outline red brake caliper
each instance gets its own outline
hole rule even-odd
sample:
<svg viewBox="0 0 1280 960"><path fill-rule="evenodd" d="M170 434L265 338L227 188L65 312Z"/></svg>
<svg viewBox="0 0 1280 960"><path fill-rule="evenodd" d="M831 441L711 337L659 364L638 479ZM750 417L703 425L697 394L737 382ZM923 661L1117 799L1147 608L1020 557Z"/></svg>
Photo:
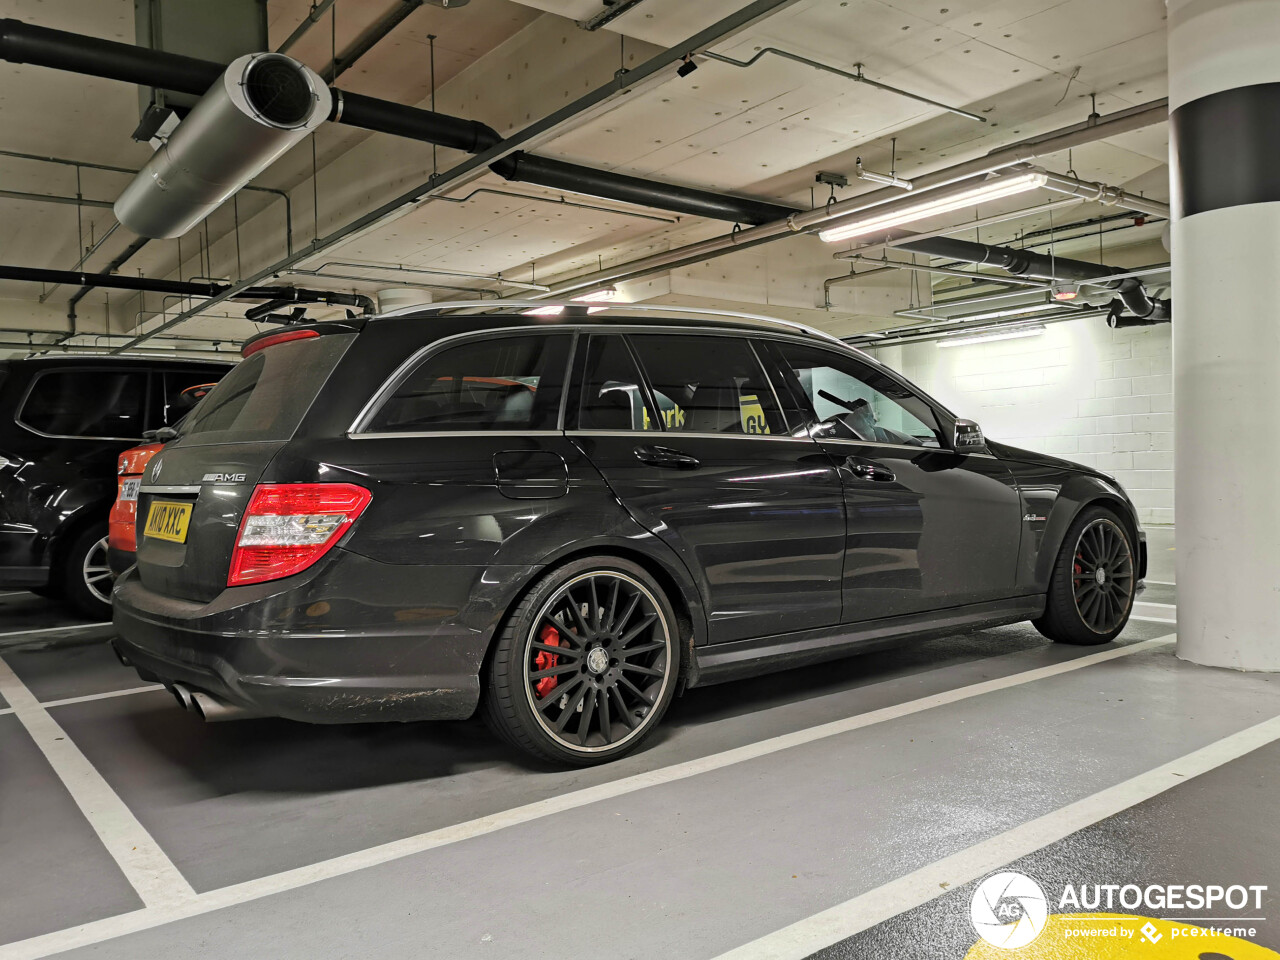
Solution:
<svg viewBox="0 0 1280 960"><path fill-rule="evenodd" d="M539 672L557 667L559 656L546 651L540 651L534 661L535 667ZM547 624L539 634L539 641L546 645L555 647L560 645L559 632L553 627ZM558 677L544 677L536 683L535 690L539 698L545 698L558 684Z"/></svg>

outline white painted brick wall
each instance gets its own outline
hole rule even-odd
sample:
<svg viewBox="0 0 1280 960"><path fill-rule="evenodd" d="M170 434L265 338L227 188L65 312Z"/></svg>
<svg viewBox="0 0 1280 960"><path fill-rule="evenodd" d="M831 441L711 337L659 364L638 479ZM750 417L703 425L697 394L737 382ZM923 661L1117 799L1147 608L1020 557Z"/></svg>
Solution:
<svg viewBox="0 0 1280 960"><path fill-rule="evenodd" d="M961 415L977 420L992 438L1084 463L1115 475L1132 497L1144 522L1173 523L1173 433L1171 355L1171 327L1167 324L1113 331L1099 318L1047 325L1043 336L941 348L936 342L881 348L878 356Z"/></svg>

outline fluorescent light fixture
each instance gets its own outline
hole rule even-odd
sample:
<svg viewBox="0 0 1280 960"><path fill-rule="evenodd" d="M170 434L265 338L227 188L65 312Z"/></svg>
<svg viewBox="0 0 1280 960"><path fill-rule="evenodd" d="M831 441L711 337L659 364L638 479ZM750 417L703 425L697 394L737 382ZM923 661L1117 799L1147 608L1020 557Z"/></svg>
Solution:
<svg viewBox="0 0 1280 960"><path fill-rule="evenodd" d="M613 301L617 296L618 292L616 287L611 286L578 296L571 298L576 302L600 302Z"/></svg>
<svg viewBox="0 0 1280 960"><path fill-rule="evenodd" d="M953 212L984 202L1010 196L1043 186L1048 181L1044 173L1027 173L1014 176L1003 176L987 180L978 185L956 192L947 192L930 199L923 197L917 202L901 207L894 211L876 215L873 209L862 219L830 227L819 232L819 237L825 242L835 242L864 235L937 215Z"/></svg>
<svg viewBox="0 0 1280 960"><path fill-rule="evenodd" d="M1033 304L1007 308L996 311L978 314L939 318L948 322L964 322L996 319L1059 309L1060 303L1054 302L1053 303ZM934 304L935 308L941 304Z"/></svg>
<svg viewBox="0 0 1280 960"><path fill-rule="evenodd" d="M950 347L1003 340L1040 336L1045 332L1045 328L1041 323L1002 330L996 330L971 336L956 337L939 341L939 347Z"/></svg>

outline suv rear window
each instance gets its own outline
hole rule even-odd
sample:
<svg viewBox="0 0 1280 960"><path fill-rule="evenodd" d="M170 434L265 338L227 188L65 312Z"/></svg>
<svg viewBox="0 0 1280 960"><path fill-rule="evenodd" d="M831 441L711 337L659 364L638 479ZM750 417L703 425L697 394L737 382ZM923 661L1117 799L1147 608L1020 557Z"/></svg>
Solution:
<svg viewBox="0 0 1280 960"><path fill-rule="evenodd" d="M336 365L355 338L355 334L332 334L277 344L254 353L231 370L198 405L186 420L182 432L184 446L230 442L287 440L291 437Z"/></svg>
<svg viewBox="0 0 1280 960"><path fill-rule="evenodd" d="M53 436L119 439L134 439L142 436L147 382L147 373L140 371L78 369L42 372L36 376L17 418L20 423L40 433Z"/></svg>

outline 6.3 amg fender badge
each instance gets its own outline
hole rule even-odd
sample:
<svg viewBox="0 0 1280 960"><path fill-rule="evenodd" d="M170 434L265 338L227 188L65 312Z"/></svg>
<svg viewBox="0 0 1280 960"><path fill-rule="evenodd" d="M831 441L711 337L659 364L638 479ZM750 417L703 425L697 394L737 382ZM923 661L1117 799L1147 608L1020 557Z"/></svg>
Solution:
<svg viewBox="0 0 1280 960"><path fill-rule="evenodd" d="M201 483L241 483L246 482L246 473L207 473L202 478Z"/></svg>
<svg viewBox="0 0 1280 960"><path fill-rule="evenodd" d="M1042 516L1032 513L1028 513L1023 518L1024 522L1042 522L1047 520L1047 516Z"/></svg>

